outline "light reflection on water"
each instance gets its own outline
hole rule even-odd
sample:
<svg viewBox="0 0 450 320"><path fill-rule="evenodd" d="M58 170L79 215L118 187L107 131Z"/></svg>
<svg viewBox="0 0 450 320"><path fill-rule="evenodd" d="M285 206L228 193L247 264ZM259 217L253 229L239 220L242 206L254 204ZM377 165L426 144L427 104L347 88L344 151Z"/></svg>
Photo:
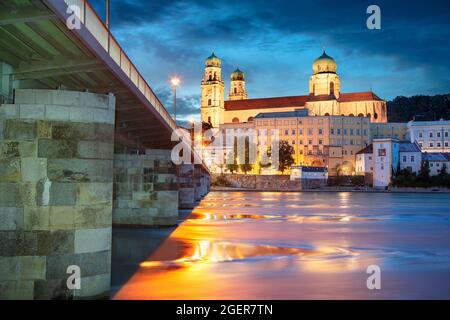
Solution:
<svg viewBox="0 0 450 320"><path fill-rule="evenodd" d="M232 192L220 193L212 192L202 201L189 218L176 229L146 261L141 262L140 268L116 295L116 299L309 299L450 298L450 195L414 194L302 193L255 193ZM382 271L382 291L371 291L366 288L366 267L375 264L379 265Z"/></svg>

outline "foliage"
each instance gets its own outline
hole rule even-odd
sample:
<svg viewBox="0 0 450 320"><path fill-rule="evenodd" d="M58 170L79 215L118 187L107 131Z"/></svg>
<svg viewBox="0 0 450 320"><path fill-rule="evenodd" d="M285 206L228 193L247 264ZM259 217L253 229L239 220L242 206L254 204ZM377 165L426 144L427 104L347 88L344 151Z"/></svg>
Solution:
<svg viewBox="0 0 450 320"><path fill-rule="evenodd" d="M441 118L446 119L450 119L450 94L442 94L444 95L427 96L421 95L409 97L399 96L393 100L387 102L388 118L390 122L406 122L414 119L418 121L423 121L438 120Z"/></svg>
<svg viewBox="0 0 450 320"><path fill-rule="evenodd" d="M282 139L279 143L279 168L278 168L280 172L284 173L285 170L291 167L294 163L294 159L292 155L294 154L294 149L287 141L283 140Z"/></svg>
<svg viewBox="0 0 450 320"><path fill-rule="evenodd" d="M397 176L392 179L391 185L398 187L420 187L424 188L433 187L445 187L450 188L450 175L446 171L445 167L440 174L436 176L429 176L429 165L424 161L422 165L421 170L418 175L414 173L407 169L401 170Z"/></svg>
<svg viewBox="0 0 450 320"><path fill-rule="evenodd" d="M224 174L220 174L222 175L217 176L213 183L214 186L231 187L232 185L227 179L225 175Z"/></svg>

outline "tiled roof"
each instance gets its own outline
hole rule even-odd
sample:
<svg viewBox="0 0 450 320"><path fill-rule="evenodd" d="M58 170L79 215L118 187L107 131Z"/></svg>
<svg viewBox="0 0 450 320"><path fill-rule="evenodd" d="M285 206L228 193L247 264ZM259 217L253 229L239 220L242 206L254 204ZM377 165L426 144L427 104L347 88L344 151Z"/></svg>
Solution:
<svg viewBox="0 0 450 320"><path fill-rule="evenodd" d="M356 155L361 154L372 154L373 152L373 144L371 144L369 145L363 149L357 152Z"/></svg>
<svg viewBox="0 0 450 320"><path fill-rule="evenodd" d="M419 146L415 143L407 142L400 142L399 149L400 152L421 152L421 150Z"/></svg>
<svg viewBox="0 0 450 320"><path fill-rule="evenodd" d="M307 109L297 109L293 111L280 112L276 112L260 113L255 116L255 118L275 118L294 117L305 117L309 115L309 110Z"/></svg>
<svg viewBox="0 0 450 320"><path fill-rule="evenodd" d="M327 168L325 167L307 166L294 166L290 168L293 169L300 169L304 172L326 172L327 170Z"/></svg>
<svg viewBox="0 0 450 320"><path fill-rule="evenodd" d="M341 102L349 102L360 101L375 100L382 101L382 99L380 98L372 92L356 92L352 93L341 93L339 98L338 101Z"/></svg>
<svg viewBox="0 0 450 320"><path fill-rule="evenodd" d="M445 162L449 161L448 156L444 153L424 153L423 156L423 160L431 162Z"/></svg>
<svg viewBox="0 0 450 320"><path fill-rule="evenodd" d="M240 110L259 109L272 108L295 107L300 107L304 106L309 96L290 96L287 97L261 98L257 99L235 100L225 101L225 110Z"/></svg>
<svg viewBox="0 0 450 320"><path fill-rule="evenodd" d="M301 107L303 107L307 101L322 101L333 100L335 99L334 95L320 95L318 96L306 95L300 96L292 96L282 97L264 98L240 100L233 100L225 101L225 110L229 111L238 110L262 109L269 108ZM379 97L372 92L355 92L353 93L341 93L338 102L344 102L365 101L374 100L383 101Z"/></svg>

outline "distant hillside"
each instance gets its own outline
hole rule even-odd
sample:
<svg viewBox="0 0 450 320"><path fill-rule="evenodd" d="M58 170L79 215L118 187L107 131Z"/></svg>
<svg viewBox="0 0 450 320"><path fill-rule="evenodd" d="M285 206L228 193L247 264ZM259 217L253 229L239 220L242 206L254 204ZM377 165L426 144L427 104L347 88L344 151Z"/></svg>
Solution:
<svg viewBox="0 0 450 320"><path fill-rule="evenodd" d="M387 102L388 110L388 122L406 122L412 120L415 116L415 120L419 121L432 120L438 120L442 118L446 120L450 120L450 94L430 96L419 95L410 97L398 96L393 100Z"/></svg>

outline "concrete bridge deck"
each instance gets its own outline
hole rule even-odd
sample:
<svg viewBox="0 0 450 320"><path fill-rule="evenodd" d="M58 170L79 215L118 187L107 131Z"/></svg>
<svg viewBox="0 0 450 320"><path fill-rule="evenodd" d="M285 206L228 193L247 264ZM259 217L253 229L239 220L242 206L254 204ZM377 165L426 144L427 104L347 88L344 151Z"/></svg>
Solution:
<svg viewBox="0 0 450 320"><path fill-rule="evenodd" d="M171 160L171 149L177 142L171 141L171 136L176 124L143 77L86 0L12 0L0 2L0 292L0 298L37 299L77 299L107 296L110 288L112 225L140 226L175 225L178 218L178 208L190 208L209 191L210 174L204 163L176 165ZM68 270L71 266L79 267L81 287L72 288L67 284Z"/></svg>

